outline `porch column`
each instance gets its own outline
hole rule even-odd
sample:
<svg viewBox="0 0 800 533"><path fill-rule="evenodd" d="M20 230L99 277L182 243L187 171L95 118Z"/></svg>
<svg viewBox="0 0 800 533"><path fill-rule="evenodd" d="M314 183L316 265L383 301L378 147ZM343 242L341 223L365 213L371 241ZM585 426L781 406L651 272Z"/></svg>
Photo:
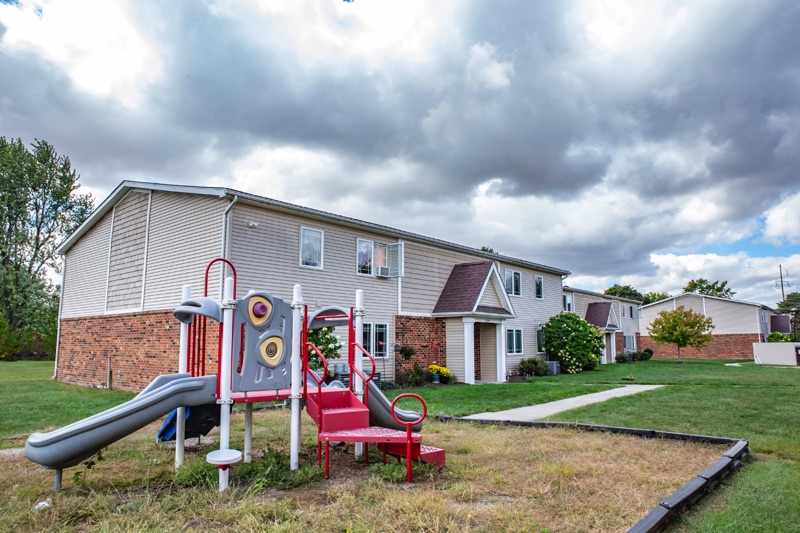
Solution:
<svg viewBox="0 0 800 533"><path fill-rule="evenodd" d="M467 384L475 384L475 375L474 360L475 356L474 345L474 319L466 318L463 319L464 331L464 371L465 375L464 382Z"/></svg>
<svg viewBox="0 0 800 533"><path fill-rule="evenodd" d="M496 324L496 362L497 376L496 378L498 382L506 382L505 339L506 335L504 322L500 322Z"/></svg>

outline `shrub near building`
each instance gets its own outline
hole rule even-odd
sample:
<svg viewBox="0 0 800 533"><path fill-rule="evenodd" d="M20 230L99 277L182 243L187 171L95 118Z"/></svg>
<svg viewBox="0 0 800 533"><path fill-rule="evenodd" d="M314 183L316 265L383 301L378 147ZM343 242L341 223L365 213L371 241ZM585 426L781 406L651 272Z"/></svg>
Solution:
<svg viewBox="0 0 800 533"><path fill-rule="evenodd" d="M574 313L561 313L554 316L542 326L545 349L550 359L560 361L562 372L574 374L586 370L592 370L599 364L604 346L603 339L603 332L597 329Z"/></svg>

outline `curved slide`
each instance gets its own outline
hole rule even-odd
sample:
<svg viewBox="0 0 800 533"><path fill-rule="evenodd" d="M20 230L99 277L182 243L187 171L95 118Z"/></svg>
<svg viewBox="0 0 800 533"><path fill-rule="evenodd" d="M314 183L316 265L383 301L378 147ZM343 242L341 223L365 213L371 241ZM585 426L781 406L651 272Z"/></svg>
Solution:
<svg viewBox="0 0 800 533"><path fill-rule="evenodd" d="M216 400L216 376L192 377L188 373L159 376L139 394L129 401L100 413L48 433L33 433L27 440L24 453L28 459L47 468L62 469L77 465L104 447L136 431L180 407L214 404Z"/></svg>
<svg viewBox="0 0 800 533"><path fill-rule="evenodd" d="M370 415L369 417L370 425L405 431L407 427L397 423L391 415L391 402L373 381L369 381L369 391L368 404ZM413 411L400 409L395 406L395 413L400 420L407 422L411 422L419 419L421 415L417 412ZM412 425L412 431L420 431L422 427L422 422Z"/></svg>

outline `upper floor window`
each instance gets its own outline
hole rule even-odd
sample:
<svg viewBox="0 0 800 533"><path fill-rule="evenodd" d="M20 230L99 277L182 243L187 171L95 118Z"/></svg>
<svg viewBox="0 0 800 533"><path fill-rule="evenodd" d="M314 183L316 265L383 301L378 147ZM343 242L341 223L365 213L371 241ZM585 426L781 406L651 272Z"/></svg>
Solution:
<svg viewBox="0 0 800 533"><path fill-rule="evenodd" d="M403 243L395 243L389 244L377 243L371 240L358 238L357 241L357 274L385 277L398 277L403 275Z"/></svg>
<svg viewBox="0 0 800 533"><path fill-rule="evenodd" d="M573 295L571 294L563 294L563 311L568 312L572 312L573 310Z"/></svg>
<svg viewBox="0 0 800 533"><path fill-rule="evenodd" d="M626 307L625 305L621 305L621 312L622 318L626 318Z"/></svg>
<svg viewBox="0 0 800 533"><path fill-rule="evenodd" d="M517 271L506 269L505 272L505 286L507 294L511 295L520 296L521 294L521 273Z"/></svg>
<svg viewBox="0 0 800 533"><path fill-rule="evenodd" d="M629 317L633 319L634 318L636 318L636 307L632 306L629 306Z"/></svg>
<svg viewBox="0 0 800 533"><path fill-rule="evenodd" d="M535 284L535 299L543 299L544 284L543 283L543 277L539 275L534 276Z"/></svg>
<svg viewBox="0 0 800 533"><path fill-rule="evenodd" d="M322 269L323 265L324 231L305 227L301 227L300 250L300 265L311 268Z"/></svg>

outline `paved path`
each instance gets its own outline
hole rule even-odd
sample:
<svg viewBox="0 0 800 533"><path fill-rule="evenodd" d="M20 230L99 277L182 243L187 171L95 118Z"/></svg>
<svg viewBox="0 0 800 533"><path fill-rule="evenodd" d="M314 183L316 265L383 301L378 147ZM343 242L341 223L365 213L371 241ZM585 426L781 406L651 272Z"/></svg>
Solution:
<svg viewBox="0 0 800 533"><path fill-rule="evenodd" d="M557 413L584 406L605 401L612 398L630 395L663 387L663 385L627 385L627 386L552 402L502 411L473 414L462 418L480 420L515 421L532 421L542 419Z"/></svg>

